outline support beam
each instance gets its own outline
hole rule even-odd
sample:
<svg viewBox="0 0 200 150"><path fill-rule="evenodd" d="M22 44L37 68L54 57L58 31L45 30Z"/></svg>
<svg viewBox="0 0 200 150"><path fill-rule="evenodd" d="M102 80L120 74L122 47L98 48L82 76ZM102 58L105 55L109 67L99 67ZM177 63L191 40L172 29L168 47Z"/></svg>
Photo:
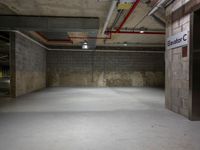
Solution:
<svg viewBox="0 0 200 150"><path fill-rule="evenodd" d="M109 11L105 22L104 27L103 25L102 35L104 35L107 28L108 24L110 20L114 10L116 6L118 1L117 0L113 0Z"/></svg>
<svg viewBox="0 0 200 150"><path fill-rule="evenodd" d="M165 28L166 27L166 23L154 14L152 14L151 17L158 23L163 27Z"/></svg>
<svg viewBox="0 0 200 150"><path fill-rule="evenodd" d="M148 16L154 15L153 14L157 11L158 11L159 8L164 7L162 6L170 1L168 0L159 0L153 8L148 14Z"/></svg>
<svg viewBox="0 0 200 150"><path fill-rule="evenodd" d="M89 50L90 49L95 49L96 47L96 40L98 39L88 39ZM97 37L98 32L96 31L92 32L89 32L88 35L90 37Z"/></svg>
<svg viewBox="0 0 200 150"><path fill-rule="evenodd" d="M1 22L0 27L1 30L15 30L34 31L40 31L63 32L88 32L95 31L99 29L99 18L93 17L60 17L32 16L27 16L1 15L0 18Z"/></svg>
<svg viewBox="0 0 200 150"><path fill-rule="evenodd" d="M23 16L5 15L1 15L0 18L1 22L0 26L0 30L10 30L33 31L37 31L56 32L87 32L95 37L96 37L99 29L99 18L93 17L61 17L33 16ZM89 45L92 49L96 47L96 39L93 39L89 41Z"/></svg>

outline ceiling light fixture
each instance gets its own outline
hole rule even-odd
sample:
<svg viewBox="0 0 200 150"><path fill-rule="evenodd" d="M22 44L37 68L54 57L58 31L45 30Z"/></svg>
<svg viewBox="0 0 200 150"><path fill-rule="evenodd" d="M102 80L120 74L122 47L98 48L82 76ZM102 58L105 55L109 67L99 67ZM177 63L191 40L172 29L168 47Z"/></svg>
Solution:
<svg viewBox="0 0 200 150"><path fill-rule="evenodd" d="M143 34L144 32L145 31L141 30L140 33Z"/></svg>
<svg viewBox="0 0 200 150"><path fill-rule="evenodd" d="M88 43L85 41L82 46L82 49L88 49Z"/></svg>
<svg viewBox="0 0 200 150"><path fill-rule="evenodd" d="M139 31L142 35L146 30L147 32L147 28L143 27L142 26L139 30Z"/></svg>
<svg viewBox="0 0 200 150"><path fill-rule="evenodd" d="M127 46L128 45L127 42L123 42L125 43L122 45Z"/></svg>

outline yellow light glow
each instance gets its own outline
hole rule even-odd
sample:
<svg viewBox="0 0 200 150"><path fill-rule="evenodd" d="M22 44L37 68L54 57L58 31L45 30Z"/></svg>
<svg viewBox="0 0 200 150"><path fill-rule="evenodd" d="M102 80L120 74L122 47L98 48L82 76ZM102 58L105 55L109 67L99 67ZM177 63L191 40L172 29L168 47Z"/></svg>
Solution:
<svg viewBox="0 0 200 150"><path fill-rule="evenodd" d="M119 3L118 6L118 10L127 10L131 8L132 4L133 3Z"/></svg>
<svg viewBox="0 0 200 150"><path fill-rule="evenodd" d="M3 76L2 69L0 67L0 78L4 77Z"/></svg>

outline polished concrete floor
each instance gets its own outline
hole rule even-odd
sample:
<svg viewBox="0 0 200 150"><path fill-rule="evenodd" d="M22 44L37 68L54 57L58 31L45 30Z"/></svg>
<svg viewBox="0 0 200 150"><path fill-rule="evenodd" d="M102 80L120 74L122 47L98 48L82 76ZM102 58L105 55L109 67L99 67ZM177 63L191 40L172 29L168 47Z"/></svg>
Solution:
<svg viewBox="0 0 200 150"><path fill-rule="evenodd" d="M164 91L160 89L144 88L51 88L24 96L13 101L1 103L0 108L0 150L200 150L200 122L192 122L183 117L165 109L164 104Z"/></svg>

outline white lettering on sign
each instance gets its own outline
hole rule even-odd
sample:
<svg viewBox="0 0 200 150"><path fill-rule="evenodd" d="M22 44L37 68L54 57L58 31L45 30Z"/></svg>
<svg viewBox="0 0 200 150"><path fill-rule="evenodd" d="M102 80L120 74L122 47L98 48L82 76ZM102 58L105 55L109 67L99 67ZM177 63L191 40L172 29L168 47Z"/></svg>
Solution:
<svg viewBox="0 0 200 150"><path fill-rule="evenodd" d="M167 38L166 44L166 48L169 49L177 48L178 47L182 47L188 44L188 31L184 31L182 32Z"/></svg>

